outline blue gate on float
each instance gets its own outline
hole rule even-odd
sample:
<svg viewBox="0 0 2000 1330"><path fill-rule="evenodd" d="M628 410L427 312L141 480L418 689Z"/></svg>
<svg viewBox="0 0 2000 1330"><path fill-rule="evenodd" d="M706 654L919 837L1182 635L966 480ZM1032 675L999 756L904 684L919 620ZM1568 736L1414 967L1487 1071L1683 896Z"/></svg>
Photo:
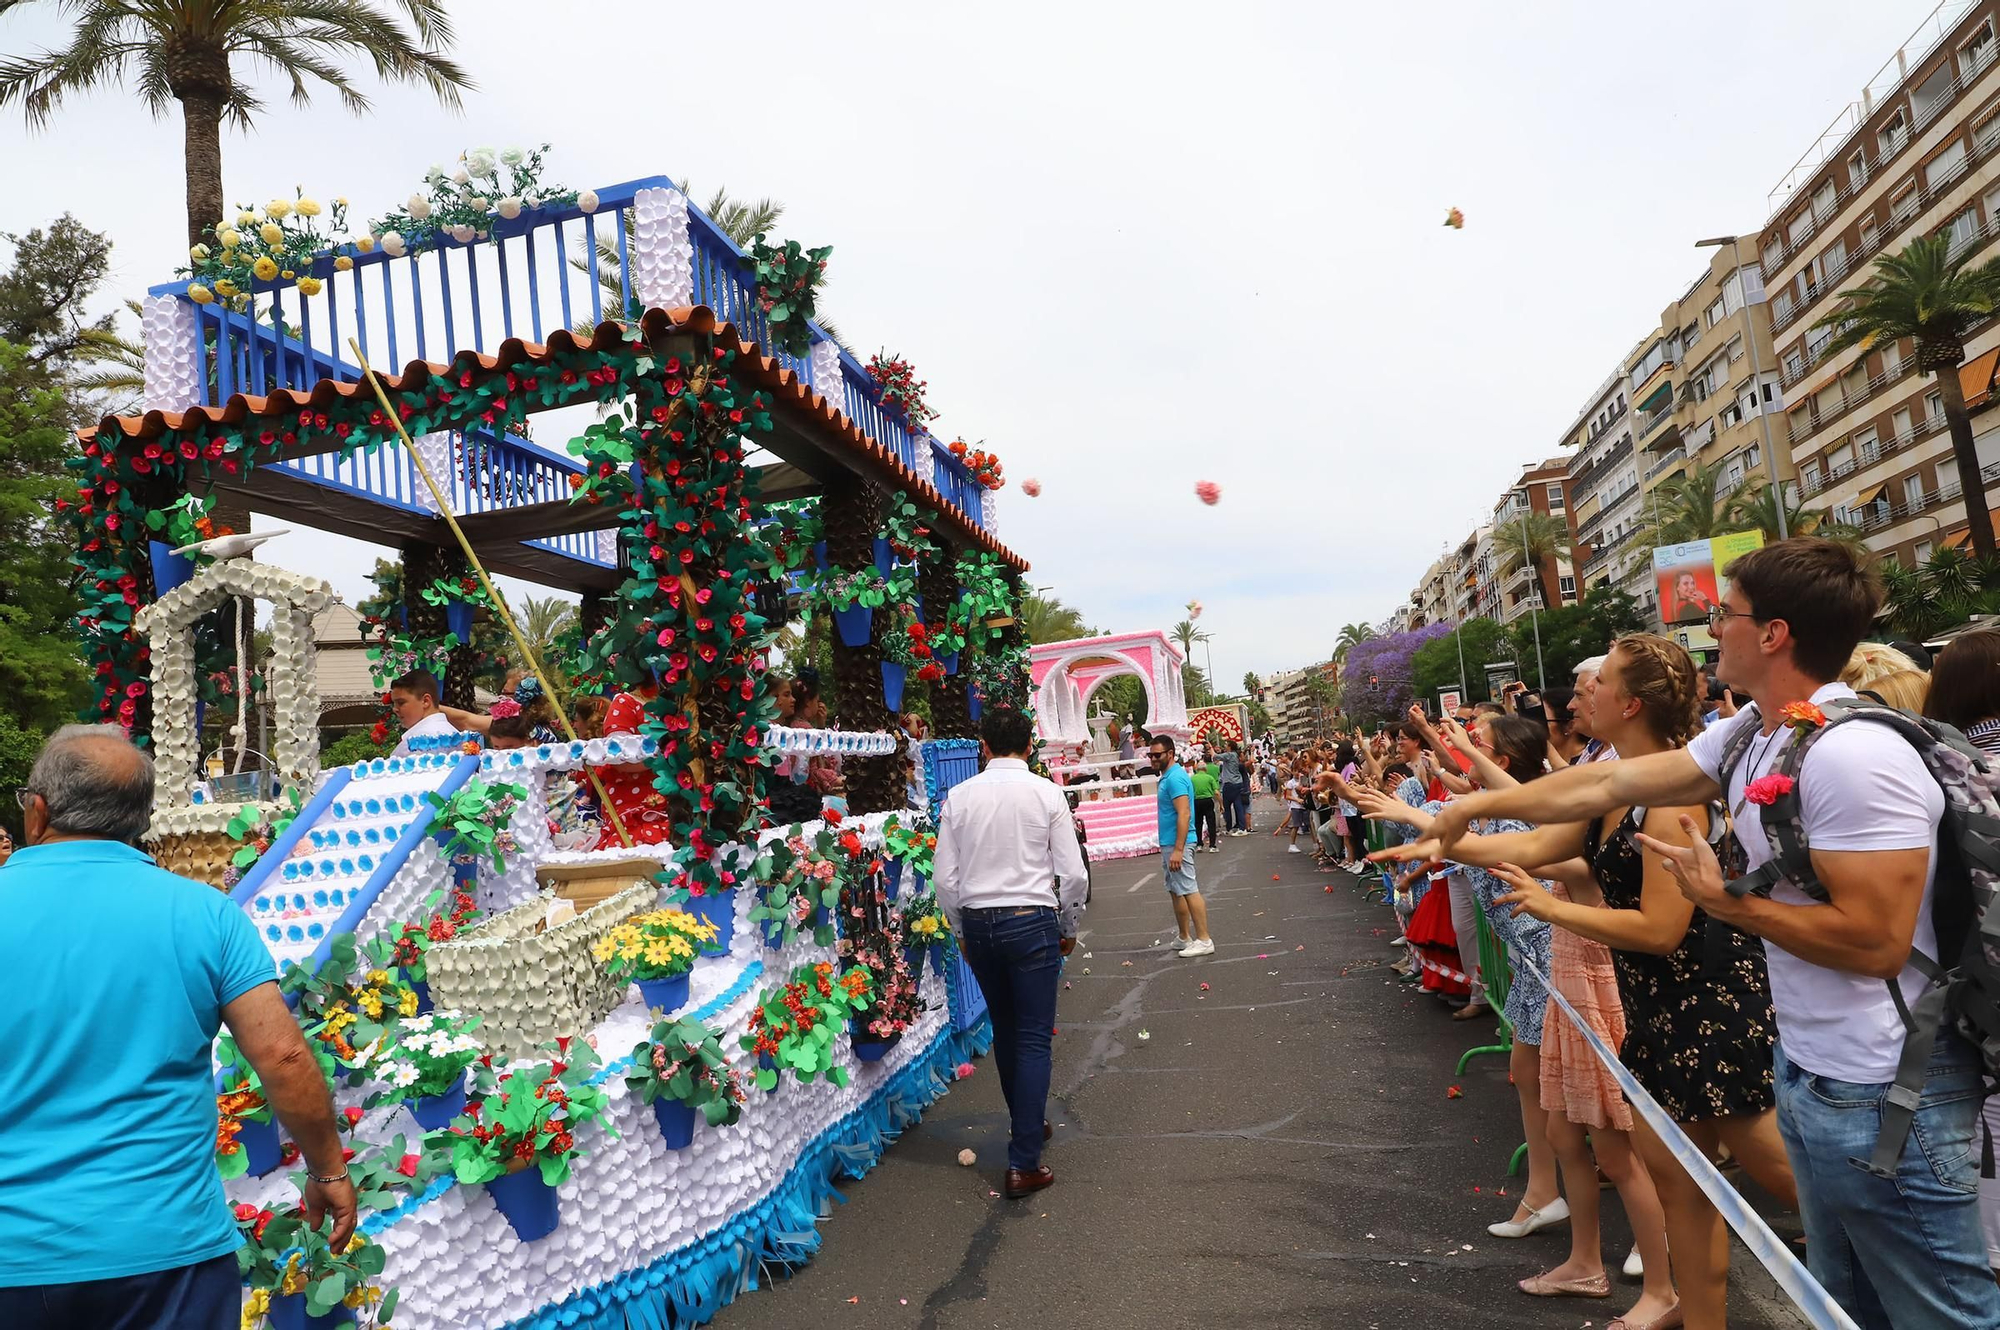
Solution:
<svg viewBox="0 0 2000 1330"><path fill-rule="evenodd" d="M946 739L922 743L923 777L933 823L941 816L943 803L952 788L979 771L979 744L976 740ZM969 1031L986 1019L988 1008L982 992L960 950L954 946L944 970L954 1026L961 1033Z"/></svg>

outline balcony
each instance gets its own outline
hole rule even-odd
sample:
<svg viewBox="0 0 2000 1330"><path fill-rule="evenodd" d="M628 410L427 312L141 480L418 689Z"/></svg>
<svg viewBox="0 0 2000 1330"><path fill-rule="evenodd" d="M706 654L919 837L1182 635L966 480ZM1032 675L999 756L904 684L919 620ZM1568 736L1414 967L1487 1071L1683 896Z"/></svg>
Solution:
<svg viewBox="0 0 2000 1330"><path fill-rule="evenodd" d="M1866 470L1882 460L1905 452L1921 441L1942 432L1947 426L1943 416L1931 416L1923 419L1904 432L1862 447L1853 461L1836 468L1830 468L1824 477L1810 484L1801 480L1801 498L1813 497Z"/></svg>
<svg viewBox="0 0 2000 1330"><path fill-rule="evenodd" d="M1657 432L1659 438L1665 439L1666 435L1659 432L1663 424L1672 424L1674 412L1671 403L1668 406L1642 419L1636 432L1636 437L1642 445L1650 447L1648 441L1654 439Z"/></svg>
<svg viewBox="0 0 2000 1330"><path fill-rule="evenodd" d="M1684 446L1677 445L1666 453L1650 467L1646 475L1646 481L1649 483L1662 473L1686 460L1688 453Z"/></svg>

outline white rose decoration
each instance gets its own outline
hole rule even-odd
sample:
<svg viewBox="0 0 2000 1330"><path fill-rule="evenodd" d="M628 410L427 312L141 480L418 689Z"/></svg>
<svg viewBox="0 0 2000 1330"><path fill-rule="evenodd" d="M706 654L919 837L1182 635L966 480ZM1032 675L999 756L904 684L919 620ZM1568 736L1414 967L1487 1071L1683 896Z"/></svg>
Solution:
<svg viewBox="0 0 2000 1330"><path fill-rule="evenodd" d="M460 169L453 172L451 177L454 182L460 185L464 185L468 184L470 178L468 172L464 169Z"/></svg>
<svg viewBox="0 0 2000 1330"><path fill-rule="evenodd" d="M499 214L504 219L513 220L521 214L523 207L522 199L512 196L501 198L497 206Z"/></svg>
<svg viewBox="0 0 2000 1330"><path fill-rule="evenodd" d="M412 195L406 204L406 211L413 220L421 221L430 217L432 212L432 205L428 198L421 195Z"/></svg>
<svg viewBox="0 0 2000 1330"><path fill-rule="evenodd" d="M458 224L450 228L453 238L463 243L471 242L476 233L474 227L469 224Z"/></svg>
<svg viewBox="0 0 2000 1330"><path fill-rule="evenodd" d="M395 231L389 231L380 237L379 243L383 251L391 257L400 258L405 254L405 241L401 234Z"/></svg>
<svg viewBox="0 0 2000 1330"><path fill-rule="evenodd" d="M433 164L425 173L426 181L434 184L442 181L446 176L445 169L439 164Z"/></svg>
<svg viewBox="0 0 2000 1330"><path fill-rule="evenodd" d="M490 209L492 205L490 200L486 196L475 194L469 201L471 206L478 211L485 211Z"/></svg>
<svg viewBox="0 0 2000 1330"><path fill-rule="evenodd" d="M584 190L578 196L578 206L583 213L594 213L599 205L599 199L597 193L593 190Z"/></svg>
<svg viewBox="0 0 2000 1330"><path fill-rule="evenodd" d="M519 167L525 161L526 155L524 151L517 147L511 147L500 152L499 157L500 162L511 169Z"/></svg>

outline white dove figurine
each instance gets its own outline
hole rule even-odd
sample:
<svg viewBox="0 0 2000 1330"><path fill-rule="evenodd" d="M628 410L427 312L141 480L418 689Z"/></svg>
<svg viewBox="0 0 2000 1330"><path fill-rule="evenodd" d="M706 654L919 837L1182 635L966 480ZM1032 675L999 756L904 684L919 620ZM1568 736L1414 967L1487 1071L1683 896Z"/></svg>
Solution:
<svg viewBox="0 0 2000 1330"><path fill-rule="evenodd" d="M289 528L279 528L262 532L233 534L196 542L173 550L176 555L199 554L222 560L237 558L247 554L263 543L280 535L289 534Z"/></svg>

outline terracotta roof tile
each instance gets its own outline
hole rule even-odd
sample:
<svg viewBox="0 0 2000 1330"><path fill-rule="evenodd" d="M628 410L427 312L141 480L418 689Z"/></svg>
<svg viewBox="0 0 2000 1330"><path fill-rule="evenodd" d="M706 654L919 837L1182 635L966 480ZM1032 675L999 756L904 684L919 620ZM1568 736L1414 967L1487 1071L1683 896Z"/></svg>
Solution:
<svg viewBox="0 0 2000 1330"><path fill-rule="evenodd" d="M704 305L670 310L648 309L640 324L649 340L670 333L712 334L723 348L739 352L739 368L771 396L774 410L785 411L811 434L860 457L871 479L905 490L936 511L942 524L971 546L994 554L1022 572L1030 565L946 502L938 488L921 479L886 447L869 436L832 403L746 339ZM198 406L187 412L150 411L138 416L107 416L97 425L78 432L85 441L112 430L130 439L145 439L185 427L191 417L212 424L237 425L251 415L290 415L309 405L319 409L338 400L373 395L365 383L326 379L304 392L282 388L264 396L235 395L219 407ZM430 378L447 376L454 365L469 361L489 370L525 363L546 364L554 352L611 351L622 339L620 324L601 322L584 341L565 328L556 329L543 344L508 338L493 355L462 351L449 366L413 360L398 374L378 374L389 392L420 388Z"/></svg>

